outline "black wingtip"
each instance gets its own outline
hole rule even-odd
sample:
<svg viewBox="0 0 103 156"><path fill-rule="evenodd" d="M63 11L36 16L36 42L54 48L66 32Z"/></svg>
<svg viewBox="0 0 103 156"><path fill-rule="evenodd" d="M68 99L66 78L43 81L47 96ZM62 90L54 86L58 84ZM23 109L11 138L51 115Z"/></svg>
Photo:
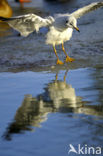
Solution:
<svg viewBox="0 0 103 156"><path fill-rule="evenodd" d="M1 17L0 15L0 20L3 21L8 21L9 19L10 18Z"/></svg>

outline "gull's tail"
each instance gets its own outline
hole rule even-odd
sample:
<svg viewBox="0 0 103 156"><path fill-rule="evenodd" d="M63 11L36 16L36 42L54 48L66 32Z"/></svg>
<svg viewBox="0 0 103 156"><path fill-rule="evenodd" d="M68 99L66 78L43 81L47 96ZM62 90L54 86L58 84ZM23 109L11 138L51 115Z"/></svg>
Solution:
<svg viewBox="0 0 103 156"><path fill-rule="evenodd" d="M17 17L14 17L8 18L0 16L0 20L3 21L7 22L10 21L17 19ZM18 15L18 17L19 17L19 16Z"/></svg>

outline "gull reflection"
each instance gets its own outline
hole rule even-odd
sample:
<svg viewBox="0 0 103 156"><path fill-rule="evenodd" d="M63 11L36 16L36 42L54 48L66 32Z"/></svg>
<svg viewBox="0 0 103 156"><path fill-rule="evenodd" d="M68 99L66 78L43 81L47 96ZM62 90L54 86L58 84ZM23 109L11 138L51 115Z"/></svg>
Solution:
<svg viewBox="0 0 103 156"><path fill-rule="evenodd" d="M54 107L58 109L63 106L64 108L64 106L66 107L70 107L74 108L79 106L80 103L78 103L79 102L81 98L76 96L75 90L71 85L66 83L66 77L68 72L67 70L64 76L64 81L57 80L58 78L58 74L56 74L56 77L55 81L49 84L48 83L48 87L47 90L48 88L49 98L51 99L54 106ZM77 102L78 104L77 106Z"/></svg>
<svg viewBox="0 0 103 156"><path fill-rule="evenodd" d="M77 96L76 95L75 89L71 85L66 82L66 78L68 71L66 71L64 77L64 78L62 81L58 80L58 74L56 74L55 80L48 84L43 93L42 93L36 97L32 97L32 95L28 94L29 95L25 95L24 99L21 105L16 112L13 122L9 125L3 137L7 140L11 140L12 138L12 134L21 133L27 130L32 131L34 131L34 127L40 127L42 122L46 121L48 118L48 114L51 113L55 112L68 113L80 113L94 115L100 116L103 115L99 108L98 110L96 107L96 106L91 105L85 105L85 103L87 104L87 100L86 103L81 97Z"/></svg>
<svg viewBox="0 0 103 156"><path fill-rule="evenodd" d="M30 130L30 131L34 130L34 127L40 127L41 123L47 120L48 116L48 113L60 111L60 112L64 112L68 110L69 112L74 110L70 109L72 110L66 108L73 108L80 107L80 103L77 102L79 102L81 101L81 98L76 96L75 91L75 90L71 85L66 83L66 78L68 71L66 71L63 81L57 80L58 78L58 74L56 74L55 80L48 84L43 93L37 96L36 98L29 94L27 95L25 95L24 99L21 105L18 109L15 115L14 120L8 127L7 130L4 135L5 139L10 140L12 139L12 134L19 133L20 133L26 130ZM77 104L77 103L78 103L78 107Z"/></svg>

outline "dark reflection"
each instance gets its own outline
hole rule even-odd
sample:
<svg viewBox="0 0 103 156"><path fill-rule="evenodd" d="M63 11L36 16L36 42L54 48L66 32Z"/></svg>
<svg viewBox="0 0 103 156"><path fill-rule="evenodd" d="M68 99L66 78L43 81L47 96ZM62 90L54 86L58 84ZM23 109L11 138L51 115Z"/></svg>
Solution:
<svg viewBox="0 0 103 156"><path fill-rule="evenodd" d="M8 127L3 137L7 140L11 140L12 138L12 134L19 133L21 133L27 130L31 131L34 130L34 127L40 127L41 123L47 120L48 116L48 114L52 112L71 113L81 113L86 114L99 116L103 116L102 106L90 105L89 104L86 100L86 102L80 97L76 96L75 89L69 84L67 84L66 79L66 78L68 71L66 71L64 77L63 81L58 80L58 74L56 74L55 80L48 84L43 93L37 96L36 98L31 95L25 95L25 97L23 101L21 106L18 109L14 118L14 120Z"/></svg>

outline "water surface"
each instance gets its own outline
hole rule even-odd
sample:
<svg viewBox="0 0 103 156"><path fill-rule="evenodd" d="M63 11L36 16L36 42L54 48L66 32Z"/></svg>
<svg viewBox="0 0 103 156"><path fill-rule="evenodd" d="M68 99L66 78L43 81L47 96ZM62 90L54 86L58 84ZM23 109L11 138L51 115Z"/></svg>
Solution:
<svg viewBox="0 0 103 156"><path fill-rule="evenodd" d="M0 73L0 135L1 139L0 140L0 155L5 156L21 155L28 156L34 156L32 155L40 156L44 155L46 156L51 155L57 156L68 155L69 144L73 144L76 148L78 144L84 145L85 143L89 146L102 146L103 140L103 112L102 99L103 93L102 88L103 88L102 84L103 68L82 68L77 70L62 70L58 72L54 73L48 72L32 72L10 73Z"/></svg>

